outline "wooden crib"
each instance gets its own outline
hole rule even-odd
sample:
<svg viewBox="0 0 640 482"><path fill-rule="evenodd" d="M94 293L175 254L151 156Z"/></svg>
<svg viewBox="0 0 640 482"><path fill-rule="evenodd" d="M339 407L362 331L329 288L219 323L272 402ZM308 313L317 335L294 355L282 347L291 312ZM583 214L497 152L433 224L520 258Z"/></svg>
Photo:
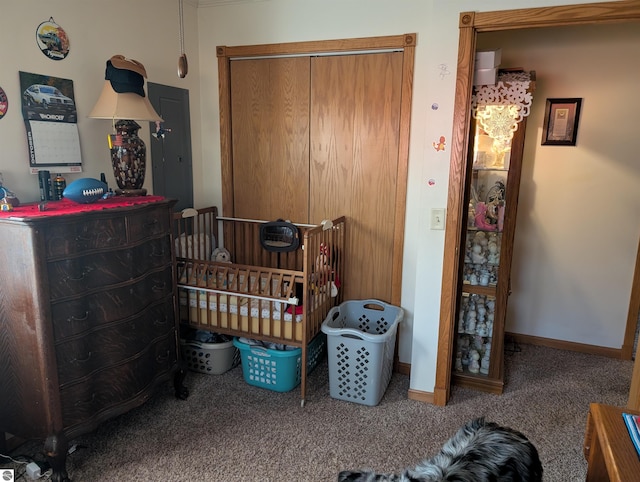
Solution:
<svg viewBox="0 0 640 482"><path fill-rule="evenodd" d="M190 208L174 214L174 235L179 314L182 325L218 333L298 347L302 350L302 360L306 362L309 342L320 333L322 324L329 310L342 301L344 279L345 217L325 221L320 225L294 225L299 244L295 250L274 237L283 223L222 217L218 216L216 206L197 210ZM302 363L300 380L301 404L305 404L307 363ZM230 255L229 263L217 248L223 247Z"/></svg>

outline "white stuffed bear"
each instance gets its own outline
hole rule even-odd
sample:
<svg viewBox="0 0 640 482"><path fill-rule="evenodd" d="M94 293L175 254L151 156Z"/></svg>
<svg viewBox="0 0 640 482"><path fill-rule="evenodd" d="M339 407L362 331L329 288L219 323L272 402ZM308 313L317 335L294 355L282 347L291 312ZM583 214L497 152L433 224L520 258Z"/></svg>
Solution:
<svg viewBox="0 0 640 482"><path fill-rule="evenodd" d="M231 263L231 257L229 252L227 249L218 247L214 250L212 254L212 260L218 262L227 263Z"/></svg>

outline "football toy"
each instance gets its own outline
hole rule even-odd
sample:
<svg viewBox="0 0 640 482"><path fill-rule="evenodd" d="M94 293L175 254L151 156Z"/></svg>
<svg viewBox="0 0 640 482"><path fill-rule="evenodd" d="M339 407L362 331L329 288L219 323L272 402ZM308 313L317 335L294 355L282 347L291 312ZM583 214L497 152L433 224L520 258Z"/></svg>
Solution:
<svg viewBox="0 0 640 482"><path fill-rule="evenodd" d="M90 178L80 178L70 183L63 191L63 197L78 203L92 203L103 197L108 192L108 185L96 179Z"/></svg>

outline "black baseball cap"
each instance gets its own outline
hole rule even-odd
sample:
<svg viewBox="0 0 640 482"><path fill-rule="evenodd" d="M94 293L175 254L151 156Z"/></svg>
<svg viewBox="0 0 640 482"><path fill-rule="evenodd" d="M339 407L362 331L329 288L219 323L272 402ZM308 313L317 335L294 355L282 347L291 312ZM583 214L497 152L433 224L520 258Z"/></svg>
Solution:
<svg viewBox="0 0 640 482"><path fill-rule="evenodd" d="M135 60L127 59L123 56L117 54L106 62L105 80L109 80L114 91L118 93L135 93L145 98L144 85L144 79L147 75L143 65Z"/></svg>

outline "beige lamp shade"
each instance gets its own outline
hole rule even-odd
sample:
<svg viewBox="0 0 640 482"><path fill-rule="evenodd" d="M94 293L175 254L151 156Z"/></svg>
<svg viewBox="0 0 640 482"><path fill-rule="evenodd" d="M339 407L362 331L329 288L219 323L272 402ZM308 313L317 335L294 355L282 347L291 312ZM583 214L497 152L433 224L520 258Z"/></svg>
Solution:
<svg viewBox="0 0 640 482"><path fill-rule="evenodd" d="M102 91L98 100L89 115L90 118L105 119L118 119L137 120L155 122L153 121L163 122L163 120L158 114L153 107L146 96L144 97L132 92L118 93L114 90L109 80L105 80Z"/></svg>

